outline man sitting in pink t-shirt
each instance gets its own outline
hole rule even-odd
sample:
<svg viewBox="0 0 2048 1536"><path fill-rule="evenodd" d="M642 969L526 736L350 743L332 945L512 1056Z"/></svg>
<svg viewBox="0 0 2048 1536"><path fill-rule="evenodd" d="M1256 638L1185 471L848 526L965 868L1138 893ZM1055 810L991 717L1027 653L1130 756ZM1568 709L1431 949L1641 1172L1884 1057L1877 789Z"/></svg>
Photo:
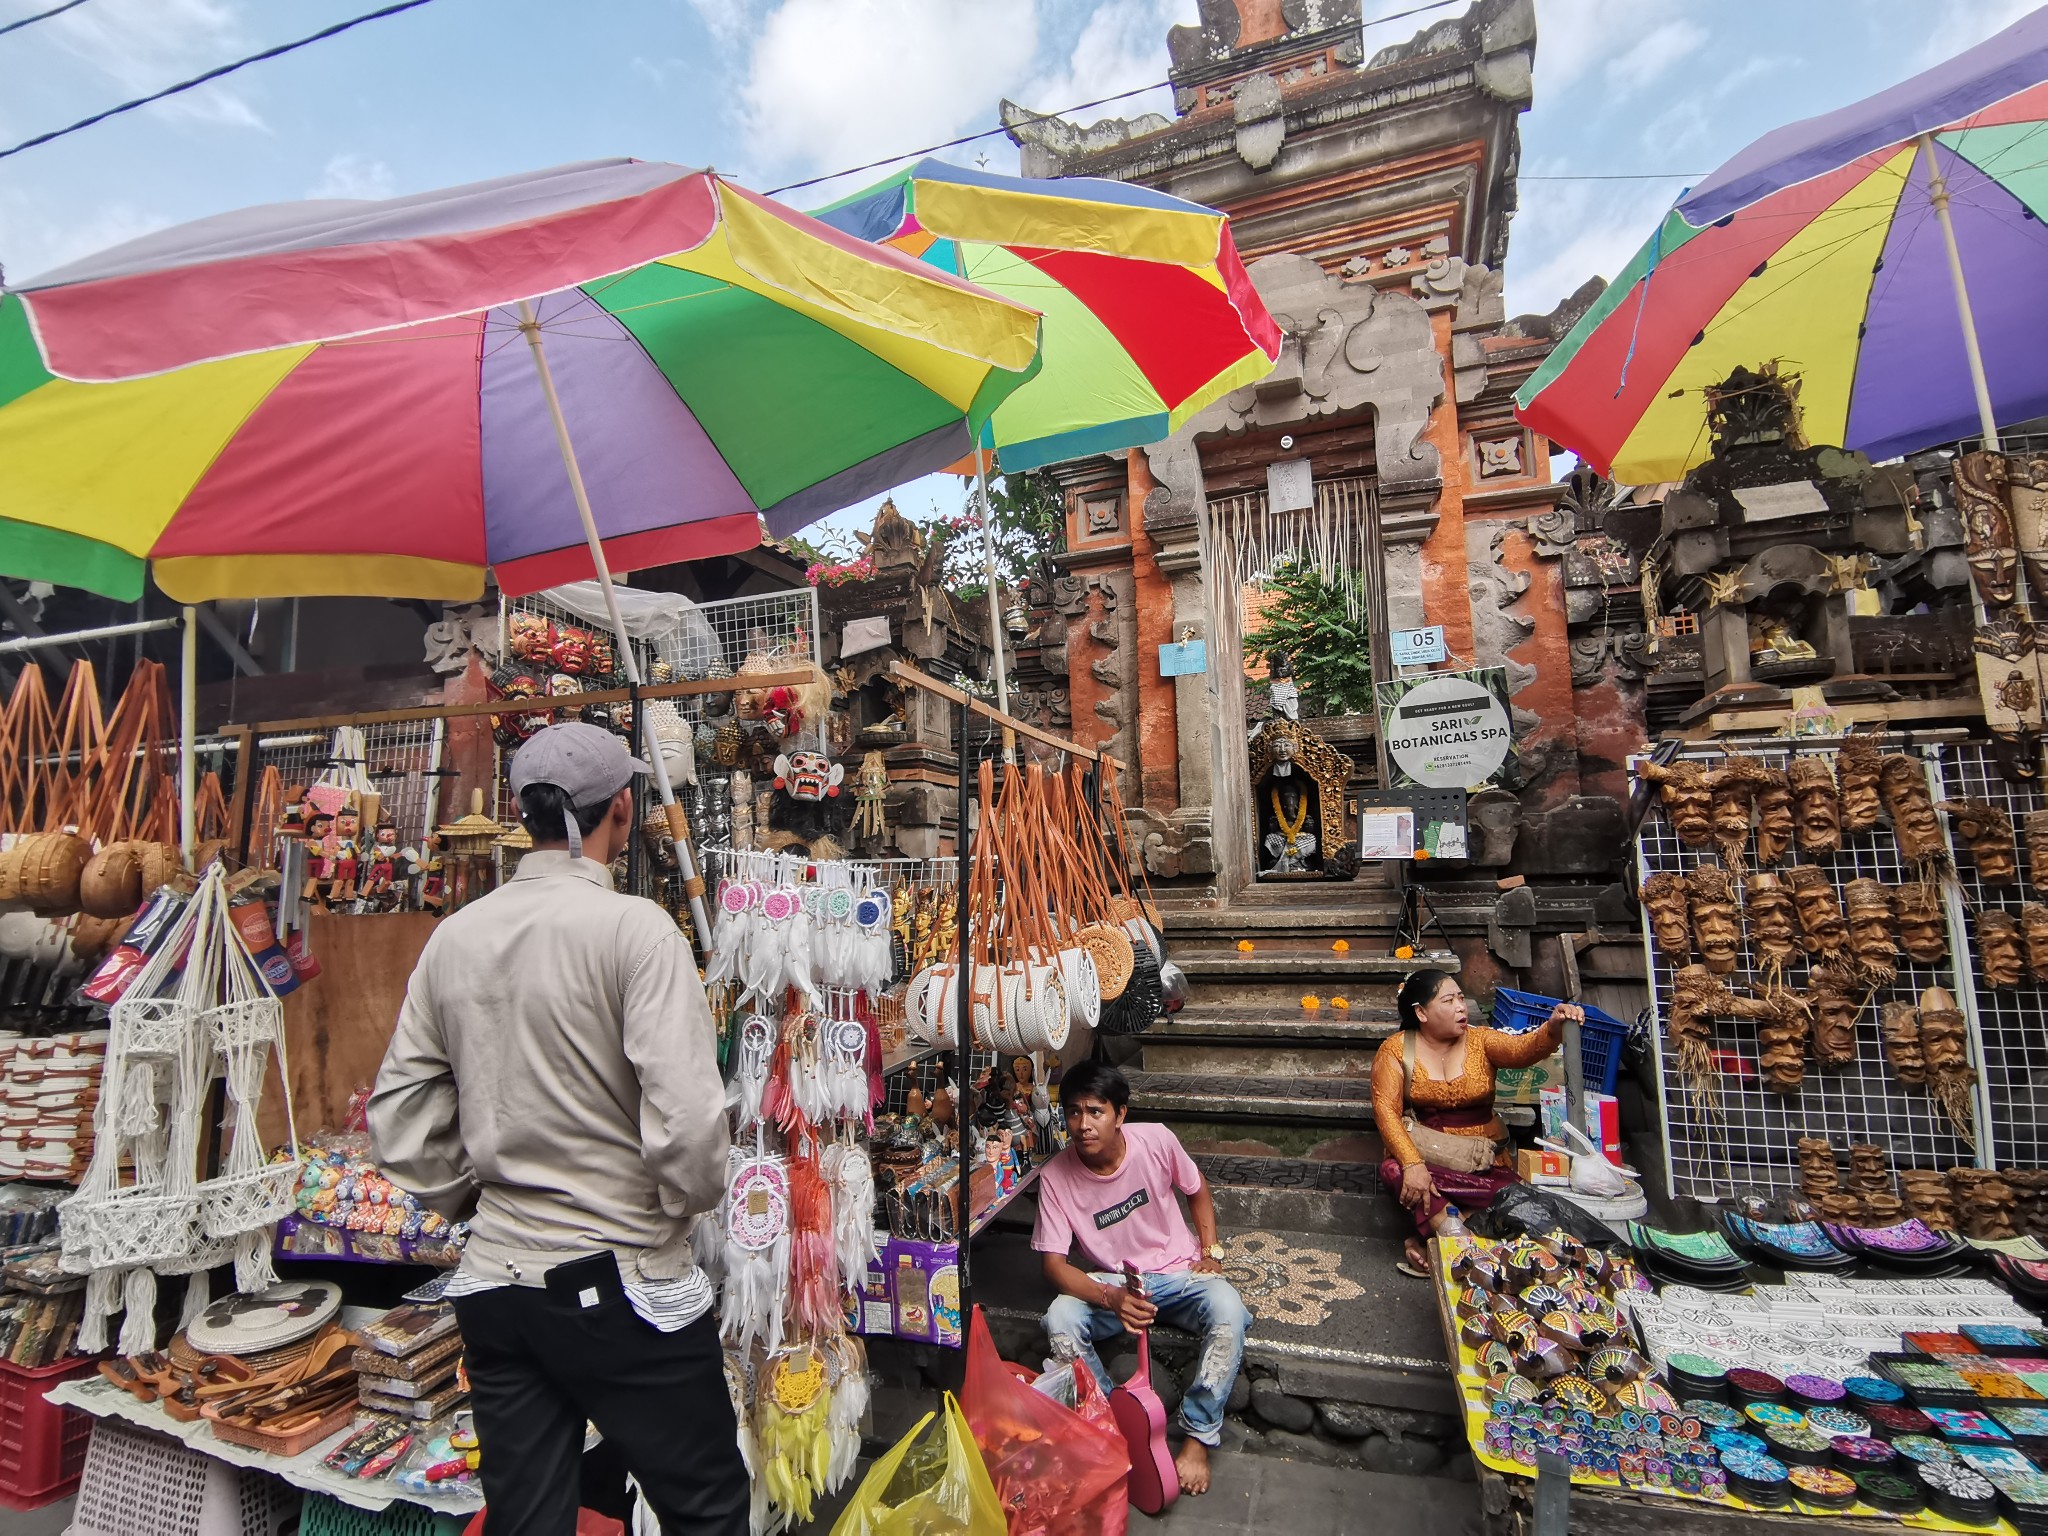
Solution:
<svg viewBox="0 0 2048 1536"><path fill-rule="evenodd" d="M1205 1493L1210 1483L1209 1449L1219 1444L1222 1416L1240 1366L1249 1313L1222 1271L1213 1200L1203 1176L1170 1128L1152 1124L1126 1124L1130 1086L1116 1067L1089 1061L1066 1071L1060 1093L1071 1143L1043 1167L1033 1248L1043 1254L1045 1277L1060 1293L1043 1320L1056 1355L1084 1360L1106 1392L1112 1386L1095 1347L1098 1342L1161 1320L1201 1337L1197 1370L1182 1399L1178 1417L1187 1437L1175 1460L1185 1494ZM1174 1194L1185 1193L1201 1241L1191 1232ZM1142 1291L1126 1287L1126 1265L1142 1275ZM1090 1269L1078 1267L1069 1257L1077 1244Z"/></svg>

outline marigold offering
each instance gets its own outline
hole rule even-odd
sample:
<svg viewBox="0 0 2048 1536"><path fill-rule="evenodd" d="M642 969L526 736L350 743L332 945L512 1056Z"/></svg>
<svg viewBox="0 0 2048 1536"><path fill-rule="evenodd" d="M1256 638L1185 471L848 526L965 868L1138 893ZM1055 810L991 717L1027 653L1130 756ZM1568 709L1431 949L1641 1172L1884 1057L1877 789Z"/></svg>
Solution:
<svg viewBox="0 0 2048 1536"><path fill-rule="evenodd" d="M1314 1011L1320 1008L1321 1000L1317 995L1307 994L1300 999L1303 1010Z"/></svg>

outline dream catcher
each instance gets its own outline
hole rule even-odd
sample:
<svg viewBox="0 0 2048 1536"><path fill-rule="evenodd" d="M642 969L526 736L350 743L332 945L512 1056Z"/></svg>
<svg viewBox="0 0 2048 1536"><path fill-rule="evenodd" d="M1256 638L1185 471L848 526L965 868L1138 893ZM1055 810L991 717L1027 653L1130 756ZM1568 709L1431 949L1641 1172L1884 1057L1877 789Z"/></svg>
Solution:
<svg viewBox="0 0 2048 1536"><path fill-rule="evenodd" d="M871 1263L880 1263L874 1219L875 1185L871 1161L865 1148L850 1139L840 1139L825 1147L819 1164L830 1193L833 1213L833 1242L840 1281L849 1292L858 1292Z"/></svg>
<svg viewBox="0 0 2048 1536"><path fill-rule="evenodd" d="M826 1353L807 1343L785 1353L771 1350L754 1433L762 1463L760 1478L770 1501L786 1523L803 1524L811 1521L815 1500L826 1492L832 1464L830 1409L832 1394Z"/></svg>
<svg viewBox="0 0 2048 1536"><path fill-rule="evenodd" d="M869 1027L853 1013L857 995L838 990L832 998L832 1005L843 1012L827 1014L819 1028L820 1094L821 1113L813 1119L817 1122L839 1119L864 1120L871 1110L868 1064Z"/></svg>
<svg viewBox="0 0 2048 1536"><path fill-rule="evenodd" d="M791 1236L791 1205L788 1169L785 1160L762 1150L757 1132L756 1149L750 1153L735 1148L731 1154L724 1208L725 1250L723 1264L726 1277L720 1329L725 1338L743 1348L760 1339L771 1351L780 1347L790 1268Z"/></svg>
<svg viewBox="0 0 2048 1536"><path fill-rule="evenodd" d="M756 1012L747 1015L740 1028L738 1042L738 1064L735 1080L739 1096L739 1126L743 1129L759 1123L764 1115L764 1097L771 1079L772 1064L777 1051L779 1026L773 1015Z"/></svg>
<svg viewBox="0 0 2048 1536"><path fill-rule="evenodd" d="M861 1442L861 1427L870 1406L870 1388L864 1344L858 1338L843 1334L830 1341L831 1404L827 1414L832 1451L824 1489L830 1495L846 1485L857 1468Z"/></svg>
<svg viewBox="0 0 2048 1536"><path fill-rule="evenodd" d="M815 1339L832 1336L844 1328L835 1240L832 1191L817 1160L799 1154L788 1159L792 1218L790 1320L800 1336Z"/></svg>

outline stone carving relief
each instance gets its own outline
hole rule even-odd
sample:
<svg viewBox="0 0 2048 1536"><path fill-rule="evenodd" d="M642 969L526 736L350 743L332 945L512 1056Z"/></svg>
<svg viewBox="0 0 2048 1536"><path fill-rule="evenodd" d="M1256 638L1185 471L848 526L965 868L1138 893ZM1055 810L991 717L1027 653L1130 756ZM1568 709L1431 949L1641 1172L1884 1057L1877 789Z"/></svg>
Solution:
<svg viewBox="0 0 2048 1536"><path fill-rule="evenodd" d="M1277 159L1285 137L1284 110L1280 84L1271 74L1257 74L1237 83L1233 104L1236 153L1254 171L1266 171Z"/></svg>
<svg viewBox="0 0 2048 1536"><path fill-rule="evenodd" d="M481 658L487 666L494 666L502 654L499 621L496 611L479 604L444 606L441 619L427 627L424 635L425 661L437 673L444 675L460 674L466 670L472 653Z"/></svg>
<svg viewBox="0 0 2048 1536"><path fill-rule="evenodd" d="M1475 440L1481 479L1521 476L1524 472L1521 435L1517 433L1506 437Z"/></svg>
<svg viewBox="0 0 2048 1536"><path fill-rule="evenodd" d="M1569 643L1573 686L1582 688L1596 685L1606 677L1610 658L1617 678L1633 681L1642 678L1652 666L1648 635L1640 626L1606 628L1573 637Z"/></svg>
<svg viewBox="0 0 2048 1536"><path fill-rule="evenodd" d="M1525 525L1535 544L1535 554L1540 558L1559 558L1576 552L1578 547L1576 517L1571 509L1560 506L1530 517Z"/></svg>
<svg viewBox="0 0 2048 1536"><path fill-rule="evenodd" d="M1192 440L1202 434L1282 425L1373 406L1381 494L1410 487L1431 488L1441 479L1437 449L1421 439L1431 411L1444 397L1442 369L1427 312L1411 295L1341 282L1305 256L1273 255L1252 263L1248 273L1283 330L1281 361L1266 379L1231 393L1189 422L1175 438L1146 449L1153 476L1189 505L1200 505L1200 470Z"/></svg>

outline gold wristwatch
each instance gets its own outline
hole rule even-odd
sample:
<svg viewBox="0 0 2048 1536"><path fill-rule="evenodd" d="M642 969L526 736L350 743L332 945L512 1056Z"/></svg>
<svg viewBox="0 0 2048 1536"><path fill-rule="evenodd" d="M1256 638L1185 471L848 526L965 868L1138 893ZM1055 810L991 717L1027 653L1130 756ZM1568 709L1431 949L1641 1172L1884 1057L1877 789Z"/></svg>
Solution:
<svg viewBox="0 0 2048 1536"><path fill-rule="evenodd" d="M1220 1242L1211 1242L1204 1250L1205 1256L1209 1259L1220 1263L1224 1256L1224 1248Z"/></svg>

